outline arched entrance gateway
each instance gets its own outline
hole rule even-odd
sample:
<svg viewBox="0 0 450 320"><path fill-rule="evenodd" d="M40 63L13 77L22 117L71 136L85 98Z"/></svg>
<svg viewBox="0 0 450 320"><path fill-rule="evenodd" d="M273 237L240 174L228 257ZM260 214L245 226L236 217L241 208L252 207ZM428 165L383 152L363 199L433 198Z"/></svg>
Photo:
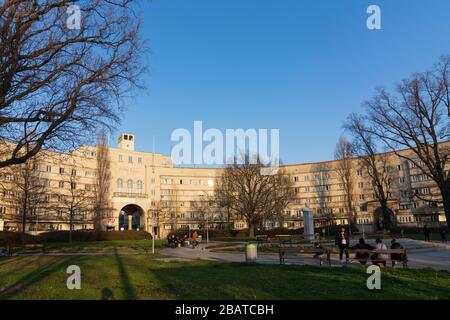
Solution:
<svg viewBox="0 0 450 320"><path fill-rule="evenodd" d="M129 204L124 207L120 210L119 217L119 230L145 230L145 226L144 211L140 206L133 204Z"/></svg>

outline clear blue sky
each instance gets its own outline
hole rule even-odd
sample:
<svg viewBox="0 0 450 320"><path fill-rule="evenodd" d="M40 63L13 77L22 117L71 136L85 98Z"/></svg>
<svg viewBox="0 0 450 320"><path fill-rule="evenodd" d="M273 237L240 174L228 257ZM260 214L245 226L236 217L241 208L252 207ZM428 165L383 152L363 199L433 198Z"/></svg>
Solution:
<svg viewBox="0 0 450 320"><path fill-rule="evenodd" d="M361 103L372 95L376 86L390 87L413 72L426 70L444 54L450 54L450 0L391 0L387 1L333 0L154 0L143 5L144 17L144 33L153 52L148 58L151 71L145 79L147 90L139 92L137 98L130 103L117 132L124 131L136 134L136 149L152 152L152 136L156 138L156 151L169 155L174 144L169 138L175 128L193 129L193 120L202 120L205 128L276 128L280 129L280 153L284 163L297 163L332 159L336 142L342 131L342 124L349 112L362 110ZM380 5L382 12L382 30L370 30L366 29L367 7L371 4Z"/></svg>

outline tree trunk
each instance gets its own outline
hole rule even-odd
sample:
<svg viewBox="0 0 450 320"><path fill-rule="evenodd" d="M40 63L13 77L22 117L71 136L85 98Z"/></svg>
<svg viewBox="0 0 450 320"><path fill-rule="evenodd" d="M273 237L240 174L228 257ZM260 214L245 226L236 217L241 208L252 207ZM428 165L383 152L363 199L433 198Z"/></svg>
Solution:
<svg viewBox="0 0 450 320"><path fill-rule="evenodd" d="M443 205L445 213L445 215L447 223L447 230L449 234L450 232L450 187L444 187L444 190L441 190L442 197L443 201Z"/></svg>
<svg viewBox="0 0 450 320"><path fill-rule="evenodd" d="M26 221L27 207L26 202L25 202L22 207L22 234L25 234L26 230Z"/></svg>
<svg viewBox="0 0 450 320"><path fill-rule="evenodd" d="M254 238L255 236L255 224L253 223L249 223L249 236L250 238Z"/></svg>
<svg viewBox="0 0 450 320"><path fill-rule="evenodd" d="M72 243L72 237L73 221L73 215L74 214L70 213L70 217L69 230L69 243Z"/></svg>

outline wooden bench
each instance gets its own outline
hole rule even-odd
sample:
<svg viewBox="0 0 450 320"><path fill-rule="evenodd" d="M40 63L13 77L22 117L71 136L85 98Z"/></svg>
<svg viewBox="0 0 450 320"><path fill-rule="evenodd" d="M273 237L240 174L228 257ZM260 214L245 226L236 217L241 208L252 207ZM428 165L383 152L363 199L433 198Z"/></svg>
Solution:
<svg viewBox="0 0 450 320"><path fill-rule="evenodd" d="M31 250L40 249L43 253L44 251L44 244L34 243L30 244L23 244L22 246L22 250Z"/></svg>
<svg viewBox="0 0 450 320"><path fill-rule="evenodd" d="M285 264L285 260L289 258L294 258L302 254L307 254L318 255L319 261L319 265L322 266L324 258L326 260L328 265L331 265L330 254L328 249L324 248L316 248L312 246L298 246L292 247L280 246L279 249L280 264Z"/></svg>
<svg viewBox="0 0 450 320"><path fill-rule="evenodd" d="M368 255L368 258L349 258L350 261L356 261L360 262L363 261L372 262L373 264L382 262L386 261L386 262L390 261L393 267L392 262L401 262L403 267L406 268L408 262L406 249L391 249L383 250L377 249L373 250L353 249L347 249L348 254L363 254ZM373 256L377 254L380 255L385 255L387 258L378 258ZM392 254L400 255L398 259L392 259ZM388 265L388 263L385 264Z"/></svg>

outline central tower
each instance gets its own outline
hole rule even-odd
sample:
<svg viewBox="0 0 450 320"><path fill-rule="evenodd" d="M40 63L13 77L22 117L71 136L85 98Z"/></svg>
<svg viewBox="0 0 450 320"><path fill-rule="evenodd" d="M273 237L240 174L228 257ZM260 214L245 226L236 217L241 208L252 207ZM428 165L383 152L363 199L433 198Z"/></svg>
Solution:
<svg viewBox="0 0 450 320"><path fill-rule="evenodd" d="M122 133L119 138L118 141L118 148L124 150L134 151L134 134Z"/></svg>

